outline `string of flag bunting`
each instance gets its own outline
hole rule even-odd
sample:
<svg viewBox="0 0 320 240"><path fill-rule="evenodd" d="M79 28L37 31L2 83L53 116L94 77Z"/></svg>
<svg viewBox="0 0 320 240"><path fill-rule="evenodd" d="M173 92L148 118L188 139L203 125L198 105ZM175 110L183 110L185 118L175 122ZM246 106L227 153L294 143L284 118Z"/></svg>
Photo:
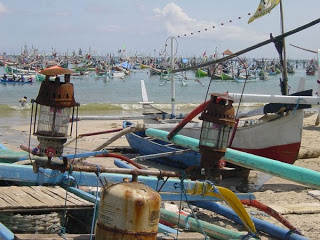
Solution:
<svg viewBox="0 0 320 240"><path fill-rule="evenodd" d="M251 16L250 18L248 21L248 24L257 19L271 12L271 10L279 4L281 0L260 0L260 2L256 11L252 16L251 15L251 13L247 13L247 17L248 16ZM231 19L227 22L223 22L217 25L214 25L204 29L204 31L208 31L210 29L215 29L219 26L223 26L228 23L232 23L236 20L240 20L245 17L244 16L240 16L236 18L238 19ZM196 30L198 31L192 32L189 34L186 33L184 34L176 36L179 37L177 38L191 36L198 33L201 33L201 30Z"/></svg>
<svg viewBox="0 0 320 240"><path fill-rule="evenodd" d="M179 38L184 37L191 36L195 34L200 33L203 31L208 31L214 29L215 29L220 26L223 26L228 23L232 23L237 20L240 20L244 18L244 16L241 16L237 17L237 19L231 19L226 22L223 22L219 24L208 27L202 30L198 30L190 33L188 35L187 33L180 35L176 36ZM246 14L249 16L252 14L250 13Z"/></svg>

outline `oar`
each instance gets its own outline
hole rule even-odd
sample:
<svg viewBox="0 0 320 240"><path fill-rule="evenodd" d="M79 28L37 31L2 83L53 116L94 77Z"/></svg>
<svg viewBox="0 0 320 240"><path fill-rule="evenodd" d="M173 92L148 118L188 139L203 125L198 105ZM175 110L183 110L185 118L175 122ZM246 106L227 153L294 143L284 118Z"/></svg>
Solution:
<svg viewBox="0 0 320 240"><path fill-rule="evenodd" d="M158 85L160 86L163 86L165 83L169 81L170 80L167 80L162 83Z"/></svg>
<svg viewBox="0 0 320 240"><path fill-rule="evenodd" d="M200 84L204 87L204 84L198 79L193 80L197 82Z"/></svg>

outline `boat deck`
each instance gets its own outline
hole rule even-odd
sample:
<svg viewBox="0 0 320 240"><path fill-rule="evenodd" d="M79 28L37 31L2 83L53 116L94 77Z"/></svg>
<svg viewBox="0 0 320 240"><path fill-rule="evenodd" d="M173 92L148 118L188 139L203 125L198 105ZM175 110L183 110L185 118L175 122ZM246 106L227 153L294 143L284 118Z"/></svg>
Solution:
<svg viewBox="0 0 320 240"><path fill-rule="evenodd" d="M55 186L51 187L41 186L10 186L8 187L0 187L0 212L12 212L35 211L48 211L55 210L74 209L92 209L94 206L94 204L79 197L69 192L66 199L66 190L61 187Z"/></svg>

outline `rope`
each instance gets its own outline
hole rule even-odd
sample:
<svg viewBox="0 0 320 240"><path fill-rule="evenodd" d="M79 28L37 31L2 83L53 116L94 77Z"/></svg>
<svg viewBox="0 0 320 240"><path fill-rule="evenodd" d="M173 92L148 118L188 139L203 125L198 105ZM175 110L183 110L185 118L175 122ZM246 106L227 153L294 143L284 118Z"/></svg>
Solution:
<svg viewBox="0 0 320 240"><path fill-rule="evenodd" d="M168 114L168 113L158 108L157 108L150 104L148 104L148 106L162 113L167 114Z"/></svg>
<svg viewBox="0 0 320 240"><path fill-rule="evenodd" d="M31 136L32 128L33 116L34 106L34 102L32 101L31 113L30 122L29 133L28 144L28 148L31 149ZM30 151L28 151L28 154L31 165L32 164L31 155Z"/></svg>
<svg viewBox="0 0 320 240"><path fill-rule="evenodd" d="M175 240L177 240L177 238L176 238L168 233L169 232L163 232L164 235L170 237L171 237Z"/></svg>
<svg viewBox="0 0 320 240"><path fill-rule="evenodd" d="M172 37L168 37L165 42L165 49L163 53L166 55L164 56L169 56L169 54L167 52L168 40L172 38L175 40L177 48L176 46L175 51L175 52L173 56L176 56L177 55L178 47L178 42L176 38ZM171 58L171 55L170 56Z"/></svg>
<svg viewBox="0 0 320 240"><path fill-rule="evenodd" d="M191 214L187 216L185 225L187 228L189 227L188 220L189 217L192 216L194 217L200 229L201 233L205 236L205 240L209 240L210 239L206 234L203 229L197 217L188 201L186 191L184 185L184 179L186 179L186 173L183 171L182 173L181 171L180 186L175 186L173 187L178 188L180 187L181 191L180 192L180 199L179 210L179 214L177 228L177 237L176 237L178 240L178 232L180 220L182 203L182 197L184 196L188 206L192 213Z"/></svg>
<svg viewBox="0 0 320 240"><path fill-rule="evenodd" d="M293 116L295 116L297 109L298 109L301 98L299 98L298 97L296 106L293 111Z"/></svg>
<svg viewBox="0 0 320 240"><path fill-rule="evenodd" d="M76 134L75 145L75 149L74 156L71 163L73 164L74 161L77 153L78 136L78 121L76 121ZM76 115L76 119L78 119L78 106L77 106L76 110L77 108Z"/></svg>
<svg viewBox="0 0 320 240"><path fill-rule="evenodd" d="M157 179L158 179L157 182L156 187L156 191L159 192L158 189L158 185L160 180L163 180L162 174L162 170L161 169L159 170L160 174Z"/></svg>
<svg viewBox="0 0 320 240"><path fill-rule="evenodd" d="M99 185L99 176L101 172L100 166L98 165L97 164L97 169L96 173L97 177L97 182L96 195L95 204L93 216L92 221L91 229L90 240L94 239L93 238L94 225L95 221L96 212L98 200L96 199L98 199Z"/></svg>
<svg viewBox="0 0 320 240"><path fill-rule="evenodd" d="M65 223L66 225L66 212L67 204L68 190L67 190L69 182L70 172L69 170L68 174L66 190L65 201L64 209L63 214L63 220L61 228L60 233L59 235L65 239L66 239L63 234L67 233L66 232Z"/></svg>
<svg viewBox="0 0 320 240"><path fill-rule="evenodd" d="M178 220L177 227L176 239L178 239L179 233L179 227L181 214L182 202L183 191L182 190L184 184L183 183L184 179L184 175L182 174L181 173L180 184L180 190L181 188L180 195L179 210Z"/></svg>
<svg viewBox="0 0 320 240"><path fill-rule="evenodd" d="M236 116L237 118L238 114L242 100L242 99L246 85L247 81L247 77L244 82L244 83L241 94L237 109L235 117Z"/></svg>
<svg viewBox="0 0 320 240"><path fill-rule="evenodd" d="M165 184L169 178L170 177L167 177L162 184L159 189L159 190L156 191L160 192L162 188Z"/></svg>

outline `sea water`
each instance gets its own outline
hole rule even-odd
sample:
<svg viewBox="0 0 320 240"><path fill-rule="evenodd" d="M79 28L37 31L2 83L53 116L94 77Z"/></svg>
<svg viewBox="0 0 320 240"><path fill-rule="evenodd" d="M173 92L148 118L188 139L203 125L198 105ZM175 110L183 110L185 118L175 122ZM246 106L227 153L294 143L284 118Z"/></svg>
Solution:
<svg viewBox="0 0 320 240"><path fill-rule="evenodd" d="M150 75L149 69L133 69L130 74L121 78L108 78L104 77L98 78L93 75L78 77L71 77L71 81L74 85L75 97L76 101L80 103L79 115L129 115L142 113L142 106L138 103L142 101L141 86L140 82L144 79L149 101L153 102L155 107L165 111L171 113L171 106L172 88L170 80L164 79L157 75ZM187 113L204 101L208 99L207 93L215 92L220 93L226 92L260 94L280 94L280 81L281 75L269 76L269 80L257 80L256 82L240 83L233 81L214 80L210 81L210 77L196 78L193 70L186 72L187 81L181 81L181 79L175 79L175 104L176 114L180 113ZM35 82L31 84L23 84L19 83L13 84L0 84L0 125L2 128L13 124L26 123L30 121L31 105L30 100L37 97L41 82ZM306 78L306 85L305 89L313 89L314 94L317 90L317 76L307 76L304 69L300 67L296 69L295 73L288 76L289 93L295 92L301 78ZM20 107L18 100L24 96L27 96L29 104L25 108ZM255 107L263 104L244 103L240 105L242 109ZM0 66L0 77L4 72L4 68Z"/></svg>

